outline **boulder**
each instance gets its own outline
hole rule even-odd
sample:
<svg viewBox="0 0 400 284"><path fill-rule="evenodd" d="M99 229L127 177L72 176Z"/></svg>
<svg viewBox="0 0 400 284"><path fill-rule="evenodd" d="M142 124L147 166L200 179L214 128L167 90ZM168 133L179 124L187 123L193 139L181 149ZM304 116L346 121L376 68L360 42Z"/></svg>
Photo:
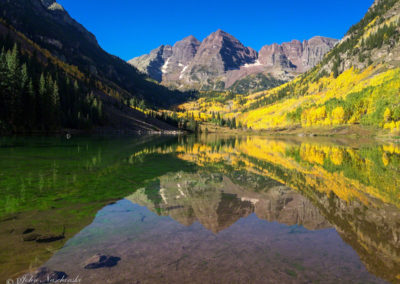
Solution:
<svg viewBox="0 0 400 284"><path fill-rule="evenodd" d="M113 256L97 254L87 260L84 267L86 269L96 269L116 266L121 259L121 258Z"/></svg>

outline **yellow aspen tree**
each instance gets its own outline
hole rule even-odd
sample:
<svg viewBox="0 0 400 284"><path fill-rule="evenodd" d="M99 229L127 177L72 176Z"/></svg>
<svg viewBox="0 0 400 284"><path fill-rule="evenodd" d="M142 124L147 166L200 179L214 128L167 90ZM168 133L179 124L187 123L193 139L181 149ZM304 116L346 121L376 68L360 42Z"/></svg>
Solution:
<svg viewBox="0 0 400 284"><path fill-rule="evenodd" d="M344 123L345 117L345 112L343 108L343 107L339 106L341 107L336 107L332 112L332 123L333 125L337 124L341 124Z"/></svg>
<svg viewBox="0 0 400 284"><path fill-rule="evenodd" d="M385 122L389 122L391 119L392 113L391 115L391 110L388 108L386 108L384 114L384 120Z"/></svg>

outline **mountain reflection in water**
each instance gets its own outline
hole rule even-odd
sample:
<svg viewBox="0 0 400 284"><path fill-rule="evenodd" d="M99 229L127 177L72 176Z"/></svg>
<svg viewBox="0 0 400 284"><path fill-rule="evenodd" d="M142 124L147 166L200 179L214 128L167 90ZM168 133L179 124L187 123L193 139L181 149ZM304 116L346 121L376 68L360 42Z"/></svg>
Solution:
<svg viewBox="0 0 400 284"><path fill-rule="evenodd" d="M144 143L135 148L118 146L120 158L110 160L107 156L117 151L111 142L96 144L96 166L90 170L78 185L79 195L83 195L99 176L102 182L92 189L106 201L113 199L108 193L118 186L118 195L125 193L125 198L100 210L90 225L82 224L79 230L66 236L67 242L60 241L60 249L41 265L72 275L80 275L84 283L96 283L105 279L111 283L304 283L312 282L333 283L365 283L400 282L400 174L400 146L390 143L382 145L370 142L292 139L280 140L262 137L234 137L224 138L213 136L195 137L189 136L156 143ZM115 267L92 270L84 269L85 261L98 253L122 258ZM90 196L84 199L74 199L73 205L93 203ZM62 161L57 160L59 169L58 183L63 182ZM74 212L67 216L77 221L79 213ZM53 218L47 213L48 222ZM65 204L64 212L71 204Z"/></svg>

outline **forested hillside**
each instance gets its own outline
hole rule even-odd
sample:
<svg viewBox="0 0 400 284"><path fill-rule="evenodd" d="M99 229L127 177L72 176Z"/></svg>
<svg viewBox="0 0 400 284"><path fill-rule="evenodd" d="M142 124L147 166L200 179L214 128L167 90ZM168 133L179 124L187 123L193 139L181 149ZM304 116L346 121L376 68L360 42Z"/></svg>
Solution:
<svg viewBox="0 0 400 284"><path fill-rule="evenodd" d="M0 132L9 132L50 131L58 130L61 126L69 128L89 128L93 125L101 125L106 121L102 109L102 101L97 98L81 83L66 76L64 72L52 64L42 65L35 55L30 56L23 54L18 46L9 36L8 38L0 40L0 123Z"/></svg>
<svg viewBox="0 0 400 284"><path fill-rule="evenodd" d="M143 132L149 132L172 131L177 130L178 123L170 118L153 115L149 110L150 104L143 99L133 96L126 98L120 96L117 87L111 88L99 80L87 76L75 66L67 64L33 42L24 35L5 22L0 21L0 82L1 86L0 95L0 134L22 133L26 134L39 133L52 133L67 129L104 131Z"/></svg>
<svg viewBox="0 0 400 284"><path fill-rule="evenodd" d="M103 51L93 35L72 19L64 9L56 1L27 0L17 1L0 1L0 85L0 133L19 133L54 132L66 128L88 130L94 128L134 131L157 131L177 129L178 123L167 117L150 115L148 110L171 106L184 101L194 95L170 90L153 82L122 60Z"/></svg>
<svg viewBox="0 0 400 284"><path fill-rule="evenodd" d="M0 16L11 25L41 47L48 50L53 55L68 64L76 66L85 76L101 81L103 85L115 90L117 96L127 99L133 96L146 101L147 105L168 107L173 104L186 100L185 94L177 91L173 92L166 88L148 80L146 76L140 73L136 69L119 58L104 51L99 45L94 35L69 16L68 12L54 0L22 0L16 1L0 0Z"/></svg>
<svg viewBox="0 0 400 284"><path fill-rule="evenodd" d="M315 126L330 127L358 124L388 129L393 133L400 131L400 1L396 0L383 0L375 2L362 20L351 28L347 34L335 48L325 56L322 62L313 69L290 82L268 91L256 93L246 96L225 96L226 100L202 100L181 106L187 111L196 113L200 112L205 113L203 120L212 120L212 113L219 113L221 117L231 120L235 117L236 125L254 129L281 129L297 127L311 127Z"/></svg>

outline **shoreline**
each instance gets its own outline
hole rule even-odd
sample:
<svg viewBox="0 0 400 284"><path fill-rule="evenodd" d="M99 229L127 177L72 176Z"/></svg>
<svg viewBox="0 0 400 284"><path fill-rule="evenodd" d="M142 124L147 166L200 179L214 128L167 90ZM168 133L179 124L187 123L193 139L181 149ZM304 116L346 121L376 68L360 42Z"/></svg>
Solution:
<svg viewBox="0 0 400 284"><path fill-rule="evenodd" d="M151 136L156 135L162 136L197 135L234 135L261 136L297 138L307 138L318 137L344 139L358 139L367 140L371 139L379 141L388 141L400 143L400 136L390 134L387 130L376 127L370 127L358 125L345 125L334 127L311 127L305 128L298 126L283 128L255 130L251 129L231 129L227 127L222 127L214 125L202 124L200 133L193 133L181 130L141 130L123 129L101 128L88 130L70 129L63 129L52 132L40 131L35 131L28 133L0 133L0 138L5 137L46 137L63 136L68 139L74 136L117 136L121 135L142 137L147 135Z"/></svg>
<svg viewBox="0 0 400 284"><path fill-rule="evenodd" d="M386 141L391 141L400 143L400 135L398 136L390 133L386 130L378 127L355 125L343 125L335 127L311 127L305 128L298 126L283 128L256 130L248 129L244 130L236 129L231 129L214 125L213 125L211 129L210 125L202 125L202 134L240 135L258 135L280 137L296 137L301 138L314 137L337 138L362 139L370 139ZM206 127L208 131L204 130Z"/></svg>

